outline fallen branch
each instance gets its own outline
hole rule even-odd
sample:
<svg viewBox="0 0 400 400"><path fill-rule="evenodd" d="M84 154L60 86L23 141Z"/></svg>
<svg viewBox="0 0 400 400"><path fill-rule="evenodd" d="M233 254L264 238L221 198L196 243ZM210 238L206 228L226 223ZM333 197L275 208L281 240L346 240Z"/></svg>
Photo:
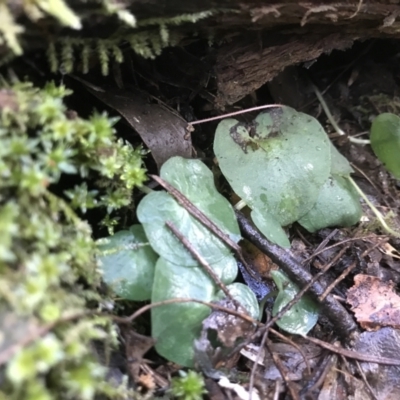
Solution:
<svg viewBox="0 0 400 400"><path fill-rule="evenodd" d="M312 282L313 276L302 267L301 263L294 259L292 255L279 246L271 244L266 238L262 236L259 232L246 218L243 214L237 211L236 214L242 235L263 252L290 277L294 281L300 286L304 287ZM357 326L351 315L348 312L332 295L328 295L321 304L324 310L326 315L335 327L339 335L346 341L350 341L357 331ZM318 282L313 282L307 291L318 301L319 296L323 294L325 290L325 286Z"/></svg>

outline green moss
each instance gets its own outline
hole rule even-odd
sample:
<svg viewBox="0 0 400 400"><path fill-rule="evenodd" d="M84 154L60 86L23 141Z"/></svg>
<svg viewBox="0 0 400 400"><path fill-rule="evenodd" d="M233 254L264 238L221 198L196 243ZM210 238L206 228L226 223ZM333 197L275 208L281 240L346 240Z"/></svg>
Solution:
<svg viewBox="0 0 400 400"><path fill-rule="evenodd" d="M172 378L170 392L175 398L183 400L201 400L206 392L205 387L205 383L202 375L190 370L189 372L180 371L180 377Z"/></svg>
<svg viewBox="0 0 400 400"><path fill-rule="evenodd" d="M62 98L70 93L64 88L49 84L42 90L27 84L18 84L1 90L2 98L0 121L0 322L0 363L5 373L0 392L0 398L15 399L56 399L60 398L91 399L99 392L118 399L124 388L114 389L104 381L105 368L99 364L91 344L93 340L101 340L112 345L116 336L110 319L96 316L88 308L87 303L100 304L100 297L96 290L101 278L95 261L96 249L90 226L75 213L75 209L82 211L100 207L108 211L107 222L115 219L110 213L131 202L132 188L142 185L145 178L140 149L134 149L128 144L115 138L115 119L103 114L94 114L90 119L82 119L67 112ZM50 188L57 187L62 175L75 175L78 183L64 195L55 195ZM93 182L100 183L93 188Z"/></svg>

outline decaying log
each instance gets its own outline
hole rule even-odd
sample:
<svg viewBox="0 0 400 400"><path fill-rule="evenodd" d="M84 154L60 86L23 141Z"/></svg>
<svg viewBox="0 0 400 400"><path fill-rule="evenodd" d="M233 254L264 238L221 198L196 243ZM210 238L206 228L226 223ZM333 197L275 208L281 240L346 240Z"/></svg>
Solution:
<svg viewBox="0 0 400 400"><path fill-rule="evenodd" d="M157 31L157 23L168 25L168 18L180 15L209 11L210 15L194 23L188 22L178 26L172 25L188 37L195 32L206 39L213 39L216 50L216 59L215 70L218 88L216 107L221 108L229 104L233 104L269 81L287 66L309 61L335 49L344 49L350 47L354 41L375 38L400 38L400 2L396 0L369 0L333 1L323 0L295 1L283 0L277 2L265 0L195 0L191 1L175 0L125 0L120 3L135 15L139 25L134 30L153 29ZM83 28L79 31L68 29L61 29L56 19L48 16L44 21L33 22L26 18L19 2L10 9L19 23L24 26L25 34L21 35L25 54L29 56L29 51L35 52L48 46L49 38L66 37L89 37L108 38L124 24L116 18L111 18L101 11L101 2L83 2L79 0L71 0L67 2L81 18ZM149 18L154 20L152 25L141 25L140 22ZM3 44L0 48L0 58L7 49Z"/></svg>

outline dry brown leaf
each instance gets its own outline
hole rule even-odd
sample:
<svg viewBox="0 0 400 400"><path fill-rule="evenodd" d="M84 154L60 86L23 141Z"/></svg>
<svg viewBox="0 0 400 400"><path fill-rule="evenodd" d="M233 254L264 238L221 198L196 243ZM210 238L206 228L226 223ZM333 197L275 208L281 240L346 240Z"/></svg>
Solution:
<svg viewBox="0 0 400 400"><path fill-rule="evenodd" d="M186 131L187 123L182 117L163 106L150 101L149 96L138 90L133 90L101 88L97 91L87 85L87 89L100 100L120 113L125 119L135 130L149 149L156 162L159 169L165 161L174 156L180 156L186 158L191 158L192 154L192 144L190 134Z"/></svg>
<svg viewBox="0 0 400 400"><path fill-rule="evenodd" d="M394 291L394 285L393 281L385 282L374 276L360 274L354 277L355 285L347 292L347 302L351 305L357 320L363 328L369 331L374 331L384 326L390 326L396 328L400 328L400 297Z"/></svg>
<svg viewBox="0 0 400 400"><path fill-rule="evenodd" d="M153 346L155 342L151 337L144 336L137 333L130 327L120 326L121 332L123 336L125 344L125 350L127 361L127 368L132 379L136 382L140 381L139 371L143 362L143 357L146 352L150 350Z"/></svg>

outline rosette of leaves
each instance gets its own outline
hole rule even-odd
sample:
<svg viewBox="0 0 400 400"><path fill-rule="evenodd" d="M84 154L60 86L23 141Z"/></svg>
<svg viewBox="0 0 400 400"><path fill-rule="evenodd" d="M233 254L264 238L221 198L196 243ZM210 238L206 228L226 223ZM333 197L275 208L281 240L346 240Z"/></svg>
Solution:
<svg viewBox="0 0 400 400"><path fill-rule="evenodd" d="M111 246L107 248L101 247L102 253L99 257L106 281L115 290L116 294L126 299L143 300L145 296L138 288L149 288L149 274L154 274L151 291L146 294L153 303L174 298L183 298L200 300L208 302L216 301L221 298L220 288L169 229L166 225L167 221L172 222L179 231L204 258L221 281L232 290L232 294L255 319L258 315L258 306L255 296L247 286L238 283L232 284L237 274L237 265L231 250L209 230L198 221L169 194L164 191L155 191L146 195L138 205L137 215L144 228L137 226L122 234L106 239ZM211 171L200 160L188 160L181 157L173 157L164 163L160 171L160 176L183 194L227 235L237 243L240 239L240 233L233 209L227 200L216 191ZM188 302L164 305L153 308L151 312L152 326L152 335L156 340L156 350L166 358L184 366L194 366L194 353L193 342L200 334L202 322L210 313L210 307L196 303ZM157 261L153 260L155 252L159 256ZM127 273L121 271L132 271Z"/></svg>
<svg viewBox="0 0 400 400"><path fill-rule="evenodd" d="M290 243L285 232L282 228L296 221L312 232L320 228L337 225L348 226L357 222L361 216L361 210L357 195L345 178L353 171L346 159L340 155L330 142L328 136L315 118L288 107L282 107L260 113L252 123L248 124L232 119L226 119L220 122L216 131L214 143L214 151L222 172L235 192L241 197L252 210L251 216L255 224L269 240L284 247L289 247Z"/></svg>
<svg viewBox="0 0 400 400"><path fill-rule="evenodd" d="M113 210L131 202L131 187L142 184L145 177L140 150L136 150L115 138L114 119L96 113L88 119L82 119L77 116L71 118L62 99L69 93L65 88L49 84L43 89L34 88L29 84L22 83L0 89L0 289L0 330L3 334L0 341L1 379L0 397L10 399L48 399L59 398L62 392L67 398L92 399L99 393L116 399L126 388L114 389L105 380L106 368L100 365L91 344L96 339L110 344L116 338L109 318L90 316L87 299L93 304L101 300L95 289L100 282L95 259L96 249L90 226L75 213L74 207L84 211L89 208L101 207ZM79 183L63 197L60 179L65 174L74 175ZM98 188L90 181L93 177L103 182Z"/></svg>

